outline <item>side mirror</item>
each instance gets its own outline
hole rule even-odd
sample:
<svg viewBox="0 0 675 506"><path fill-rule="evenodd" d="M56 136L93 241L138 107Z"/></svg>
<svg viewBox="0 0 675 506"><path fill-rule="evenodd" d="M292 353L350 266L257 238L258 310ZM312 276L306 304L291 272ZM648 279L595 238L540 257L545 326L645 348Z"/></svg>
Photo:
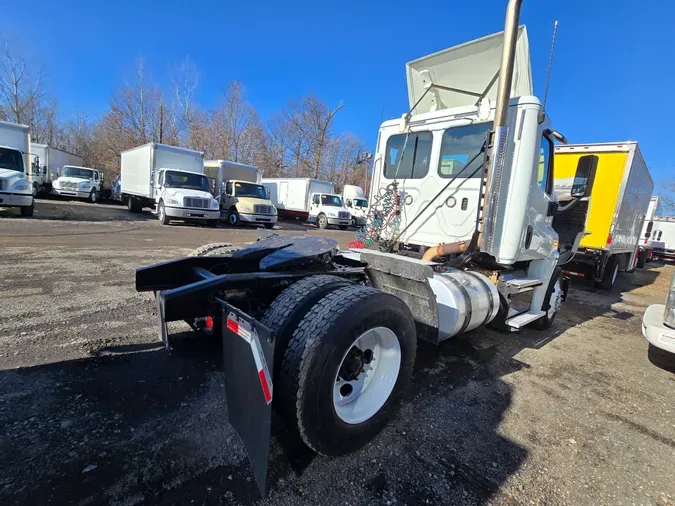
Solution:
<svg viewBox="0 0 675 506"><path fill-rule="evenodd" d="M584 198L590 196L599 159L597 155L585 155L579 158L575 175L571 191L571 196L574 198Z"/></svg>
<svg viewBox="0 0 675 506"><path fill-rule="evenodd" d="M653 221L650 221L647 226L647 228L645 234L645 238L649 238L651 236L651 232L653 228Z"/></svg>
<svg viewBox="0 0 675 506"><path fill-rule="evenodd" d="M269 200L270 200L271 196L271 193L269 188L265 187L265 191L266 199Z"/></svg>
<svg viewBox="0 0 675 506"><path fill-rule="evenodd" d="M46 175L47 173L47 167L45 166L43 166L43 175Z"/></svg>

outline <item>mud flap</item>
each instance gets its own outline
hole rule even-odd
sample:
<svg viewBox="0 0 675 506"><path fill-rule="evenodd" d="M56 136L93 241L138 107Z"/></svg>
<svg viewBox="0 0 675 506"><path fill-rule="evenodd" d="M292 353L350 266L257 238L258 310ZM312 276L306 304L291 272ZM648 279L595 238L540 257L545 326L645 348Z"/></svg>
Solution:
<svg viewBox="0 0 675 506"><path fill-rule="evenodd" d="M263 498L267 495L267 480L271 426L271 413L273 393L272 376L272 369L274 349L274 338L271 330L231 305L222 301L223 346L227 404L229 421L242 441L250 461L259 490Z"/></svg>

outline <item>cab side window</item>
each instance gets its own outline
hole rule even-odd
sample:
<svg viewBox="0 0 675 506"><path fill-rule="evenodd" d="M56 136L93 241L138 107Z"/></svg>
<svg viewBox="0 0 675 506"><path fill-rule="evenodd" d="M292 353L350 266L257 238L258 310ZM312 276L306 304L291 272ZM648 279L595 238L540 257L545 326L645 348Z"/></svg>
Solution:
<svg viewBox="0 0 675 506"><path fill-rule="evenodd" d="M312 198L312 204L318 206L319 204L319 195L315 194Z"/></svg>
<svg viewBox="0 0 675 506"><path fill-rule="evenodd" d="M232 195L233 191L232 183L231 182L227 182L225 191L226 195Z"/></svg>
<svg viewBox="0 0 675 506"><path fill-rule="evenodd" d="M548 135L544 133L541 140L541 145L538 166L537 178L538 184L543 191L550 195L552 194L553 186L553 160L554 146L553 142Z"/></svg>

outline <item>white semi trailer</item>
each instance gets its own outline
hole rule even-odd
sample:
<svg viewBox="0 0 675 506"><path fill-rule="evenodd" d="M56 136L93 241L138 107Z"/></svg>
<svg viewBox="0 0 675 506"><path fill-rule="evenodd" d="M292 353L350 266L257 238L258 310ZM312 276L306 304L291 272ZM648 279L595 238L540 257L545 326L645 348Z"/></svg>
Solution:
<svg viewBox="0 0 675 506"><path fill-rule="evenodd" d="M34 201L31 182L26 178L26 171L30 170L33 158L30 154L30 131L29 126L6 122L0 122L0 207L6 208L13 207L19 208L22 216L28 217L33 215Z"/></svg>
<svg viewBox="0 0 675 506"><path fill-rule="evenodd" d="M319 236L272 236L240 250L223 244L203 247L190 257L137 270L136 290L156 292L161 340L172 346L166 322L186 320L209 334L222 335L229 421L242 438L262 494L266 492L272 408L278 412L312 450L330 456L356 451L378 434L400 403L412 375L418 338L437 343L490 322L509 331L530 324L541 330L549 329L566 298L569 282L559 266L573 255L584 230L585 216L564 217L589 193L598 157L581 157L570 195L573 200L561 208L554 192L553 142L565 138L552 128L543 106L532 93L526 30L517 26L521 1L509 0L505 32L408 63L409 112L400 119L385 122L380 128L370 201L380 212L379 251L360 249L340 252L335 241Z"/></svg>
<svg viewBox="0 0 675 506"><path fill-rule="evenodd" d="M121 198L126 203L130 212L140 212L143 207L150 207L154 209L161 223L167 225L171 220L194 221L205 221L209 226L216 227L220 217L219 203L210 192L209 180L204 173L203 152L155 143L149 143L121 153Z"/></svg>
<svg viewBox="0 0 675 506"><path fill-rule="evenodd" d="M64 166L83 167L84 161L80 156L58 149L46 144L32 143L30 148L31 154L34 158L28 177L32 184L32 188L34 197L39 195L51 193L53 182L58 179ZM98 192L100 195L100 188Z"/></svg>

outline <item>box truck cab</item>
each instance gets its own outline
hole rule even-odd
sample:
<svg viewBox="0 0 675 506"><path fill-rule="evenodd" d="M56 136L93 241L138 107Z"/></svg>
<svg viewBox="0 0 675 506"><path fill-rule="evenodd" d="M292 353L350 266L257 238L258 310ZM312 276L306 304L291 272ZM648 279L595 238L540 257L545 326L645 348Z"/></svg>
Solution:
<svg viewBox="0 0 675 506"><path fill-rule="evenodd" d="M366 222L369 208L367 199L364 190L358 186L352 185L345 185L342 194L344 205L350 213L352 217L352 226L363 226Z"/></svg>
<svg viewBox="0 0 675 506"><path fill-rule="evenodd" d="M314 193L310 197L309 217L308 222L316 224L318 228L325 229L330 225L337 226L342 230L346 230L352 222L352 218L350 213L344 206L341 196L336 194Z"/></svg>
<svg viewBox="0 0 675 506"><path fill-rule="evenodd" d="M85 199L92 203L96 203L101 193L103 186L103 175L100 171L91 168L66 165L60 171L60 175L52 183L51 190L51 194L58 196L69 197L73 197L81 199Z"/></svg>
<svg viewBox="0 0 675 506"><path fill-rule="evenodd" d="M29 126L0 121L0 207L16 207L20 209L21 215L27 217L33 215L34 203L31 183L25 176L26 168L31 166L31 157L29 153L30 143Z"/></svg>
<svg viewBox="0 0 675 506"><path fill-rule="evenodd" d="M219 203L210 192L210 183L204 172L203 153L189 149L155 143L150 143L121 152L120 192L122 200L127 203L128 210L134 213L140 212L144 206L154 208L161 224L166 225L172 220L205 221L209 226L216 227L220 217Z"/></svg>
<svg viewBox="0 0 675 506"><path fill-rule="evenodd" d="M277 209L270 200L267 190L261 183L261 171L255 167L225 160L210 160L204 162L204 171L208 178L220 204L221 215L230 225L235 226L245 223L252 224L261 224L270 230L277 222Z"/></svg>

